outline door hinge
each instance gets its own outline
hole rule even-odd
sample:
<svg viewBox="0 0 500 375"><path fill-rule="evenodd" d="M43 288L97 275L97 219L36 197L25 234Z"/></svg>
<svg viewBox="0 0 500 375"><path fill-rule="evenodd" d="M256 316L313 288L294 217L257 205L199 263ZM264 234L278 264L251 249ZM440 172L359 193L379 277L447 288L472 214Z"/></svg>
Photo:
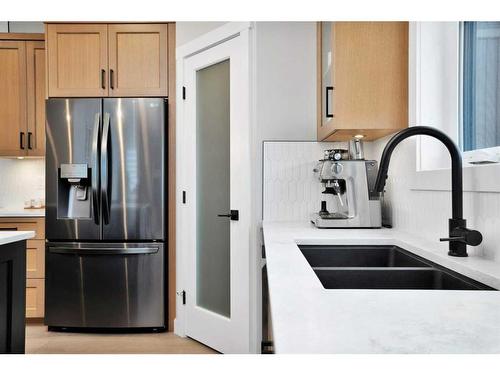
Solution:
<svg viewBox="0 0 500 375"><path fill-rule="evenodd" d="M185 100L186 98L186 88L184 85L182 88L182 99Z"/></svg>
<svg viewBox="0 0 500 375"><path fill-rule="evenodd" d="M182 203L185 204L186 204L186 191L182 191Z"/></svg>
<svg viewBox="0 0 500 375"><path fill-rule="evenodd" d="M182 304L185 305L186 305L186 293L183 289L183 291L177 292L177 296L178 295L182 297Z"/></svg>

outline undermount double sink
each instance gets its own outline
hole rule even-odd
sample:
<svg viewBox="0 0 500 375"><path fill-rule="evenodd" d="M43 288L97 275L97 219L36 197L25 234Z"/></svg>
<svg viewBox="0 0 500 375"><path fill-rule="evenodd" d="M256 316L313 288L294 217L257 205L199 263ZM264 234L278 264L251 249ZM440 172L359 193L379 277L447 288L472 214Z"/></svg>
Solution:
<svg viewBox="0 0 500 375"><path fill-rule="evenodd" d="M301 251L323 285L327 289L418 289L441 290L492 290L494 289L429 261L396 246L388 245L369 246L347 245L298 245Z"/></svg>

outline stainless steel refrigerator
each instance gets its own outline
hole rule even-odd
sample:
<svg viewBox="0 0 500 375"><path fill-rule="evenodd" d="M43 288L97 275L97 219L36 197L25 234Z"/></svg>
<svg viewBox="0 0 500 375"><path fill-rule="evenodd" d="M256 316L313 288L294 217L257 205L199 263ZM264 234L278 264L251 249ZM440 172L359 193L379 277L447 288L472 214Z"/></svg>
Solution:
<svg viewBox="0 0 500 375"><path fill-rule="evenodd" d="M165 252L166 236L166 165L167 103L165 98L77 98L71 99L48 99L46 107L47 122L46 127L46 262L45 323L51 329L64 328L89 329L164 329L166 325L166 257Z"/></svg>

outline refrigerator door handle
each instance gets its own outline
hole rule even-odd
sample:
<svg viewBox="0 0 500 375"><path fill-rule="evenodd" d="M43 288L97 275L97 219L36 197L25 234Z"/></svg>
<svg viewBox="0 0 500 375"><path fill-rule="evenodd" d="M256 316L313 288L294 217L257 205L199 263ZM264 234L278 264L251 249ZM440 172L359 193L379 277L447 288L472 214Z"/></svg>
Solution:
<svg viewBox="0 0 500 375"><path fill-rule="evenodd" d="M49 247L48 252L56 254L69 254L92 255L126 255L149 254L153 254L158 252L158 247L146 247L124 248L117 248L93 247L70 247L59 246L55 247Z"/></svg>
<svg viewBox="0 0 500 375"><path fill-rule="evenodd" d="M110 114L105 112L104 117L103 133L101 143L101 191L102 211L103 221L105 225L109 224L110 215L109 186L109 160L108 145L109 141L110 119Z"/></svg>
<svg viewBox="0 0 500 375"><path fill-rule="evenodd" d="M92 205L94 221L96 225L99 225L99 166L99 146L98 148L99 136L100 113L96 113L95 118L93 135L92 146L92 177L91 175L92 181L91 180L92 188L93 200Z"/></svg>

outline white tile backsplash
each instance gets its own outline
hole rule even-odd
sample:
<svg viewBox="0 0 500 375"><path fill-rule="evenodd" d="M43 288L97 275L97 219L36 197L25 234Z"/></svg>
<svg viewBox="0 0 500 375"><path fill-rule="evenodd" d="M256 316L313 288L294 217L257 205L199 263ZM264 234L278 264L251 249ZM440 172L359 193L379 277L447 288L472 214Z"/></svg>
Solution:
<svg viewBox="0 0 500 375"><path fill-rule="evenodd" d="M20 159L0 158L0 174L1 178L0 185L0 208L22 208L25 200L34 199L45 198L45 159Z"/></svg>

